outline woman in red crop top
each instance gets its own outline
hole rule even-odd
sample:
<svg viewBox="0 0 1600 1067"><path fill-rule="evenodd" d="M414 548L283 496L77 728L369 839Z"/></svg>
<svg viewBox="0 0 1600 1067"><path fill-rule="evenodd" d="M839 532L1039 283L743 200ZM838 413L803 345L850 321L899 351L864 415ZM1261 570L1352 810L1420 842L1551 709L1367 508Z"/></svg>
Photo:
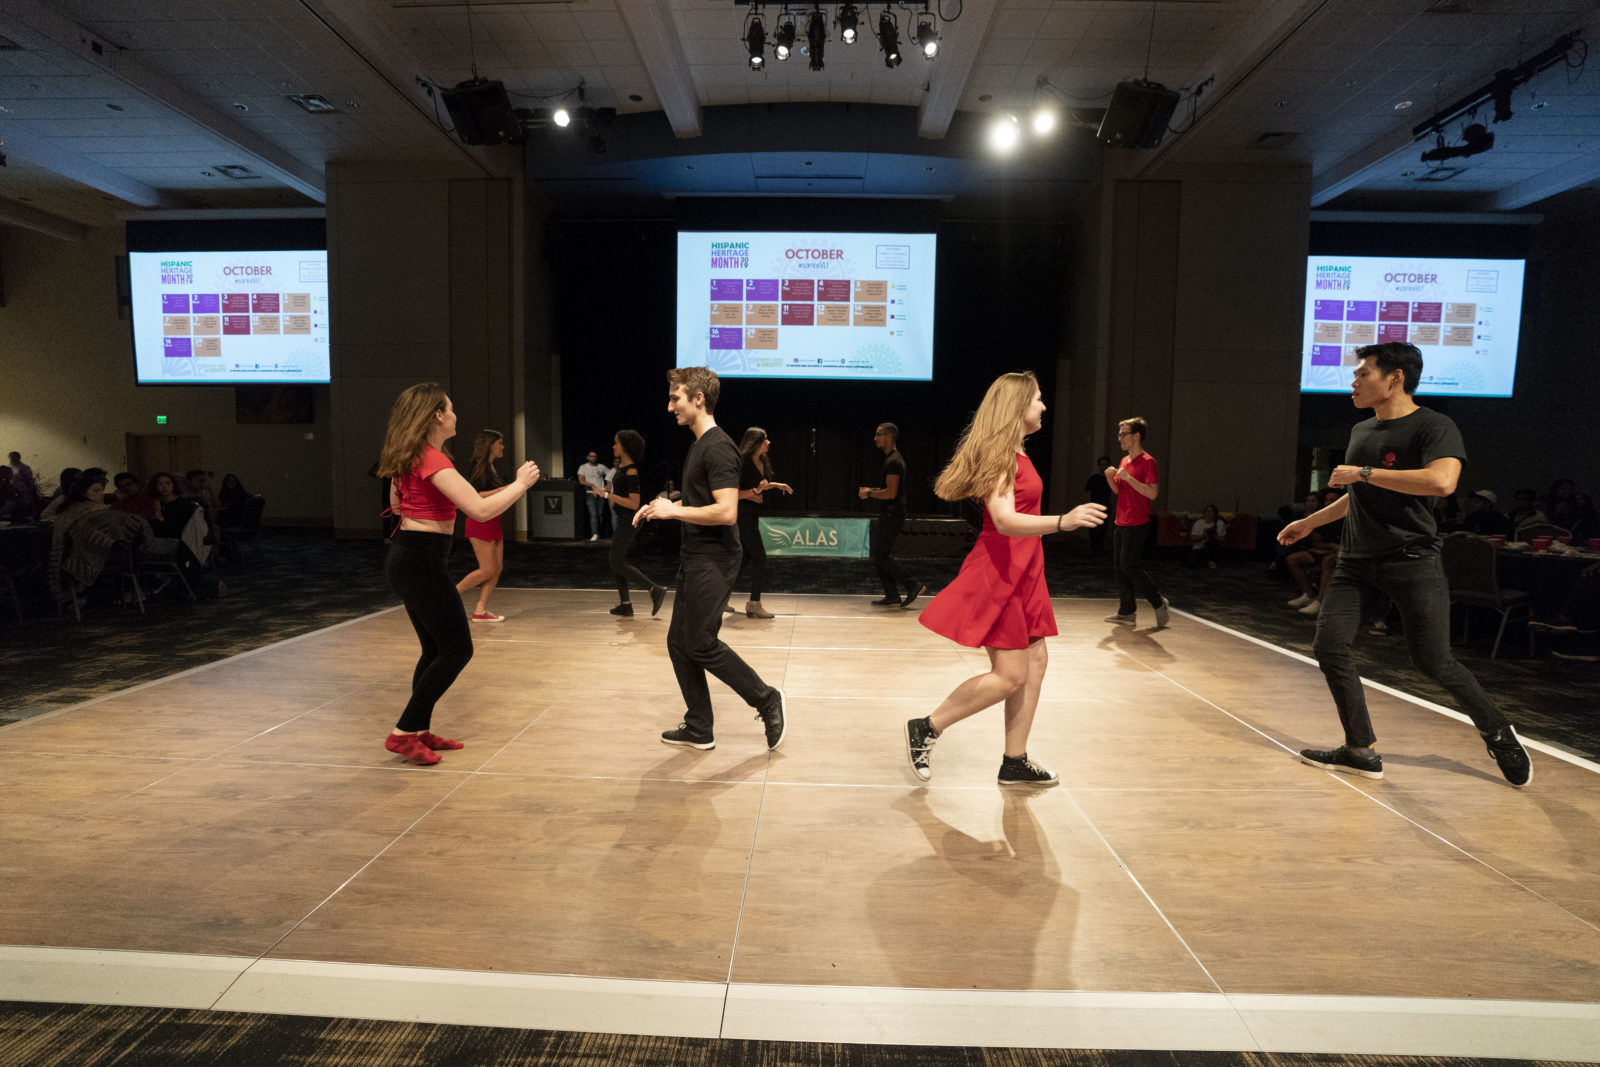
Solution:
<svg viewBox="0 0 1600 1067"><path fill-rule="evenodd" d="M419 639L421 654L413 672L411 697L386 742L386 749L425 765L439 762L437 751L464 748L462 743L430 733L433 707L473 656L470 629L463 603L446 569L458 509L475 521L486 522L499 516L539 480L540 471L532 460L520 466L512 483L486 496L480 494L456 470L440 447L455 433L457 420L450 400L437 382L417 384L402 392L391 411L377 474L391 479L390 505L401 521L385 560L385 577L391 589L400 596Z"/></svg>
<svg viewBox="0 0 1600 1067"><path fill-rule="evenodd" d="M478 588L477 604L470 616L471 622L500 622L505 618L489 611L488 603L503 570L504 534L500 518L482 523L469 517L465 520L465 534L476 558L476 568L455 584L458 594L472 588ZM468 476L469 483L480 496L489 496L506 484L495 466L495 461L505 455L504 435L497 431L485 428L474 436L472 458Z"/></svg>

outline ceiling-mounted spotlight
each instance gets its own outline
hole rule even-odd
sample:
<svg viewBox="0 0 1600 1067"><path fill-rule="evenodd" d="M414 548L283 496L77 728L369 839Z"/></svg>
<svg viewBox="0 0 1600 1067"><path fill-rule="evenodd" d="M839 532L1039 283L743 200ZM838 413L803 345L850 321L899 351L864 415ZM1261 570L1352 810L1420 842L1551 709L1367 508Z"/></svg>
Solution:
<svg viewBox="0 0 1600 1067"><path fill-rule="evenodd" d="M1014 114L999 115L989 129L991 145L998 151L1004 153L1014 149L1021 139L1020 123Z"/></svg>
<svg viewBox="0 0 1600 1067"><path fill-rule="evenodd" d="M1050 109L1041 107L1036 110L1031 121L1034 132L1041 135L1051 132L1055 124L1055 115Z"/></svg>
<svg viewBox="0 0 1600 1067"><path fill-rule="evenodd" d="M940 44L940 36L937 30L934 19L929 15L925 13L919 19L915 35L915 39L925 59L931 61L938 55Z"/></svg>
<svg viewBox="0 0 1600 1067"><path fill-rule="evenodd" d="M824 49L827 36L827 21L819 7L814 7L807 21L806 35L810 58L810 71L820 71L824 69Z"/></svg>
<svg viewBox="0 0 1600 1067"><path fill-rule="evenodd" d="M780 61L786 61L790 56L797 33L796 27L793 17L789 16L779 24L774 40L774 56Z"/></svg>
<svg viewBox="0 0 1600 1067"><path fill-rule="evenodd" d="M763 24L759 16L753 16L745 37L745 41L748 53L748 66L751 71L760 71L764 65L765 33Z"/></svg>
<svg viewBox="0 0 1600 1067"><path fill-rule="evenodd" d="M844 3L839 6L837 13L836 21L840 28L841 37L845 45L853 45L857 41L859 16L855 4L851 3Z"/></svg>
<svg viewBox="0 0 1600 1067"><path fill-rule="evenodd" d="M1435 162L1449 159L1467 157L1491 150L1496 136L1480 123L1472 123L1462 131L1463 144L1456 146L1446 146L1442 132L1438 135L1435 149L1421 153L1421 162Z"/></svg>
<svg viewBox="0 0 1600 1067"><path fill-rule="evenodd" d="M555 110L551 118L557 127L567 128L571 122L571 114L566 108L562 107Z"/></svg>
<svg viewBox="0 0 1600 1067"><path fill-rule="evenodd" d="M896 22L893 16L886 7L880 16L877 34L881 50L884 54L885 65L891 69L900 65L902 60Z"/></svg>

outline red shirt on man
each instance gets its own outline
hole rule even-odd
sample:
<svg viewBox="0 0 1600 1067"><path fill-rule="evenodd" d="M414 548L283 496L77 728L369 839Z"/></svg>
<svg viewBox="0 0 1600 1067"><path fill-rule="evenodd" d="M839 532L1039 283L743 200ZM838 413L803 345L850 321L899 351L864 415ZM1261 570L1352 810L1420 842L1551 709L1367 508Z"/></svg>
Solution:
<svg viewBox="0 0 1600 1067"><path fill-rule="evenodd" d="M1119 479L1115 520L1116 526L1142 526L1149 522L1151 501L1128 484ZM1118 467L1143 484L1152 486L1158 484L1157 463L1149 453L1141 452L1137 457L1125 456Z"/></svg>

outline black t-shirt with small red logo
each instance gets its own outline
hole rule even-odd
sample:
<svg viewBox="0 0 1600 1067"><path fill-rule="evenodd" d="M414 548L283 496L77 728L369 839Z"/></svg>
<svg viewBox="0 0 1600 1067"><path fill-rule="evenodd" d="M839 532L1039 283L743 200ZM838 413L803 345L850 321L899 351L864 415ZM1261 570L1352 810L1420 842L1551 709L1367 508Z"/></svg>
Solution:
<svg viewBox="0 0 1600 1067"><path fill-rule="evenodd" d="M1379 558L1405 551L1437 552L1440 540L1433 512L1434 497L1405 494L1359 481L1348 486L1349 507L1341 540L1340 554L1346 558ZM1455 458L1465 462L1467 454L1459 431L1451 419L1433 410L1420 407L1405 416L1390 420L1369 419L1353 427L1344 461L1348 465L1397 470L1420 470L1439 458Z"/></svg>

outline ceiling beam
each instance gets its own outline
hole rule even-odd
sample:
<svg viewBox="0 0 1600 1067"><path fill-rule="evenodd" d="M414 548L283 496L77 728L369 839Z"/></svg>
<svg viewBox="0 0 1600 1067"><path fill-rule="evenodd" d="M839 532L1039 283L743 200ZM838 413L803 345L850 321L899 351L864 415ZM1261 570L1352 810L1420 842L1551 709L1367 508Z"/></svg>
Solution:
<svg viewBox="0 0 1600 1067"><path fill-rule="evenodd" d="M675 22L669 6L661 0L617 0L617 6L675 136L679 138L692 138L702 135L700 102L683 51Z"/></svg>
<svg viewBox="0 0 1600 1067"><path fill-rule="evenodd" d="M1600 180L1600 150L1591 152L1517 183L1499 190L1493 195L1492 208L1498 211L1510 211L1522 208L1563 192Z"/></svg>
<svg viewBox="0 0 1600 1067"><path fill-rule="evenodd" d="M7 224L35 231L55 238L78 242L86 241L89 231L88 227L11 201L0 199L0 224Z"/></svg>
<svg viewBox="0 0 1600 1067"><path fill-rule="evenodd" d="M254 161L263 174L320 202L325 202L325 190L320 168L309 166L248 126L196 99L190 92L136 62L109 43L98 39L83 27L34 1L10 6L15 19L29 29L26 37L46 40L57 49L99 69L167 109L204 128L209 133L225 141Z"/></svg>
<svg viewBox="0 0 1600 1067"><path fill-rule="evenodd" d="M17 160L53 173L140 207L182 207L188 202L178 196L161 190L90 160L79 154L59 148L52 142L31 140L25 136L21 139L8 133L5 143L7 152Z"/></svg>
<svg viewBox="0 0 1600 1067"><path fill-rule="evenodd" d="M1415 149L1420 157L1421 150L1410 131L1409 124L1402 122L1313 175L1311 205L1318 207L1359 186L1380 169L1396 167L1395 157L1408 149Z"/></svg>
<svg viewBox="0 0 1600 1067"><path fill-rule="evenodd" d="M954 33L942 33L939 54L933 62L929 85L919 108L918 136L935 139L944 137L968 85L976 59L987 37L990 22L997 6L997 0L964 0L959 21L945 25L954 28ZM911 36L915 29L914 20L901 46L909 52L918 53ZM870 43L873 39L870 27L864 27L863 38Z"/></svg>

